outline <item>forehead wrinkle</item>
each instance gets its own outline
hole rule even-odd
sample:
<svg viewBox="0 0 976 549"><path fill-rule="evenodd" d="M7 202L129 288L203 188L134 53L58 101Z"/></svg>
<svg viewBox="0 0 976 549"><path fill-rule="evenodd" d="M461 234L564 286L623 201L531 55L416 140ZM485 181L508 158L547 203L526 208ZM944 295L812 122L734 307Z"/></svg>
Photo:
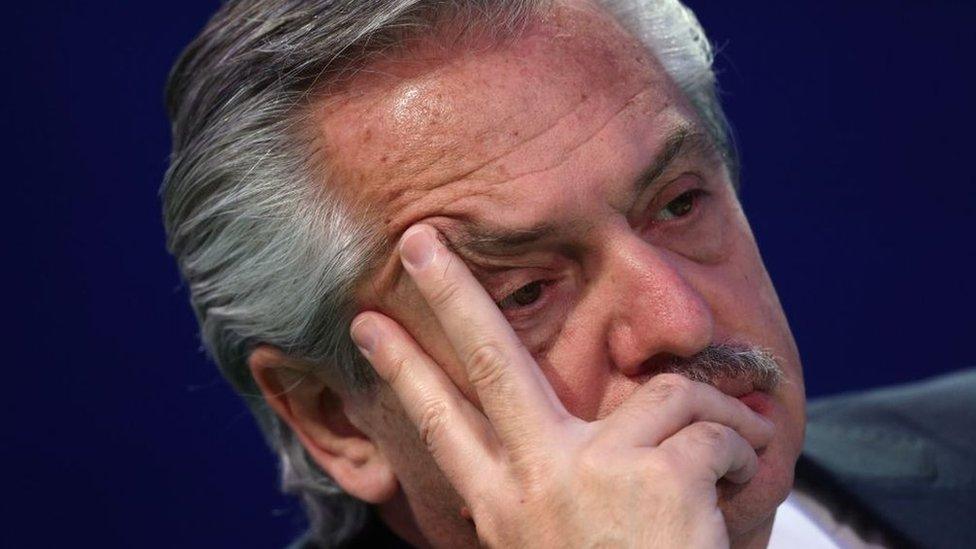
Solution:
<svg viewBox="0 0 976 549"><path fill-rule="evenodd" d="M509 181L513 182L520 178L535 175L546 172L563 163L574 153L603 131L610 123L636 102L640 96L652 92L651 88L644 88L626 99L621 106L611 113L592 130L573 142L547 165L518 172ZM572 110L562 115L550 125L520 143L514 144L494 158L489 160L461 175L460 179L476 175L486 170L492 165L503 160L523 147L543 138L549 133L555 131L572 116L576 113L586 100L577 103ZM655 114L667 109L667 103L659 107Z"/></svg>
<svg viewBox="0 0 976 549"><path fill-rule="evenodd" d="M477 261L480 257L513 255L511 248L523 247L527 244L541 242L554 235L560 227L558 223L542 221L525 228L504 229L480 228L464 207L451 208L459 201L493 194L493 187L499 184L512 183L523 177L527 177L552 168L548 167L537 171L523 173L509 180L495 181L488 179L473 179L470 175L466 178L441 183L432 189L405 188L399 195L420 195L423 204L414 204L415 213L409 213L398 220L388 218L383 220L389 234L395 236L418 221L432 215L424 211L436 210L436 219L458 223L471 230L469 234L453 230L450 223L445 227L447 234L442 235L443 242L457 254L471 261ZM442 190L450 185L468 185L468 189L457 198L446 201L438 200L431 206L430 201L444 195L436 190ZM648 88L634 94L613 114L608 117L592 135L597 134L641 95L654 91ZM677 124L678 131L685 130L692 135L700 133L694 123ZM670 107L667 101L654 110L657 114ZM591 136L581 140L577 148L590 140ZM403 212L404 208L394 207L393 211ZM399 270L399 261L395 261L395 267ZM401 269L397 274L398 279L402 274ZM670 131L668 137L674 137Z"/></svg>
<svg viewBox="0 0 976 549"><path fill-rule="evenodd" d="M551 222L539 222L527 228L504 229L478 228L476 222L460 208L452 212L451 205L457 201L493 194L493 187L498 184L513 183L521 179L553 168L548 167L522 173L509 180L473 179L473 173L461 178L440 182L430 188L402 187L397 195L399 202L416 202L415 196L420 195L423 205L415 204L414 210L441 210L436 213L439 219L456 221L471 230L467 234L449 231L453 235L441 234L444 244L461 256L473 261L478 260L477 256L492 255L498 256L511 255L511 249L546 240L557 232L558 224ZM662 153L669 159L689 155L694 151L711 150L709 138L692 122L678 123L676 129L668 132ZM429 214L415 213L396 221L391 218L384 219L390 242L394 242L389 255L396 277L394 283L398 281L403 273L395 251L397 241L393 237ZM654 92L652 88L645 88L632 95L613 113L608 116L593 133L580 140L573 150L582 146L608 125L643 94ZM456 199L445 201L437 200L438 206L430 205L431 199L440 198L444 194L436 192L452 185L468 185L467 189ZM551 131L573 112L561 116L560 120L526 140L536 139ZM666 100L654 110L658 114L670 107ZM511 154L510 149L491 161L496 162ZM573 151L566 151L555 164L565 159ZM395 205L391 210L403 212L404 208ZM483 166L476 171L484 171L487 166ZM573 110L583 103L578 101Z"/></svg>
<svg viewBox="0 0 976 549"><path fill-rule="evenodd" d="M422 143L427 145L417 150L413 147L389 147L381 160L370 172L387 171L383 178L388 180L409 179L412 184L390 192L388 184L374 191L386 195L384 202L391 203L392 209L401 210L404 202L411 202L413 194L419 191L428 192L451 183L477 175L489 181L493 176L485 173L495 164L504 160L513 153L574 120L584 118L579 112L587 103L592 103L595 109L599 107L599 102L581 93L569 107L544 127L526 136L519 136L516 141L504 144L501 150L459 173L425 181L423 176L431 171L436 172L453 158L456 164L462 163L464 158L460 153L465 147L443 132L447 129L441 126ZM644 86L624 100L616 111L608 115L595 129L583 136L573 135L574 141L567 150L551 162L556 165L588 141L630 105L634 103L640 95L653 92L652 79L644 79ZM486 142L485 136L493 133L506 134L497 127L508 125L504 121L496 122L466 139L478 144ZM398 103L395 116L402 115L403 103L394 96L386 96L386 101ZM604 91L595 97L603 98L613 96L612 92ZM418 91L417 85L407 85L405 91ZM528 174L545 170L544 166L524 173ZM415 102L418 96L415 92L407 103ZM430 140L439 141L435 147L430 147ZM378 101L369 101L369 106L374 107ZM518 135L517 129L506 136ZM516 117L511 113L506 118L510 120ZM389 155L395 155L400 158L389 159ZM666 102L658 110L668 107ZM500 176L507 176L502 168ZM402 162L405 157L409 162ZM619 88L622 84L612 86Z"/></svg>
<svg viewBox="0 0 976 549"><path fill-rule="evenodd" d="M566 119L574 115L587 100L581 99L561 114L550 124L531 134L525 138L510 144L502 150L496 155L474 166L466 172L459 175L456 179L463 179L475 176L492 165L503 160L514 152L535 141L543 137L550 132L556 129Z"/></svg>
<svg viewBox="0 0 976 549"><path fill-rule="evenodd" d="M383 229L390 239L394 240L411 226L423 220L432 219L453 219L460 220L467 219L474 207L464 204L471 201L484 200L498 202L504 197L495 192L495 187L505 182L467 178L467 179L447 182L434 189L403 187L396 193L400 200L390 203L387 213L382 219Z"/></svg>
<svg viewBox="0 0 976 549"><path fill-rule="evenodd" d="M615 47L604 44L605 34L566 31L566 37L576 37L549 53L547 48L531 50L526 56L565 54L565 65L549 64L541 69L516 56L508 77L518 86L500 89L509 106L491 116L495 110L480 109L474 95L468 103L452 103L453 107L471 107L482 119L444 120L436 127L425 130L416 143L424 147L405 147L395 132L389 134L376 116L382 109L381 103L395 98L388 94L360 96L359 109L345 110L341 119L332 118L331 130L360 129L359 133L347 134L344 147L332 150L349 173L348 190L384 211L379 215L389 242L395 243L398 233L416 221L435 215L445 218L465 212L455 204L461 199L493 194L497 200L514 197L497 191L497 185L557 167L602 131L644 93L661 92L662 101L642 101L639 105L645 116L667 108L674 86L654 58L635 46L627 46L633 39L625 33L615 34ZM460 80L441 82L452 62L434 67L419 67L424 75L449 88L439 87L440 92L465 94L483 72L460 72ZM540 142L524 153L527 160L512 169L530 166L513 179L501 165L497 172L489 170L532 142ZM548 108L544 119L541 112L536 113L528 135L518 135L525 109L533 110L534 102L544 100ZM471 148L476 145L472 152L485 156L494 152L488 160L471 159L473 166L450 165L452 157L465 159L459 152ZM391 82L402 91L410 79L379 71L369 76L368 67L365 75ZM546 135L568 126L573 127L550 146L557 154L543 148ZM394 155L422 160L421 164L391 166ZM445 133L468 126L464 144ZM374 138L369 148L358 146L364 142L362 131L374 130ZM394 244L387 265L400 266ZM631 65L630 51L640 51L639 63ZM549 98L550 90L562 91L561 99ZM521 96L517 93L527 82L531 86ZM482 95L480 101L499 98ZM612 71L604 61L609 61L617 69ZM538 167L540 160L552 167ZM442 174L452 168L456 175ZM548 39L538 43L552 44Z"/></svg>
<svg viewBox="0 0 976 549"><path fill-rule="evenodd" d="M448 175L425 184L419 190L427 192L480 175L489 168L527 145L544 137L549 133L557 129L565 121L576 114L588 100L581 97L560 114L550 123L536 131L523 136L519 133L517 139L505 145L494 154L459 173ZM424 159L423 164L412 163L407 179L421 179L423 173L436 169L451 153L460 157L461 146L449 147L441 147L433 154ZM470 140L481 141L487 136L499 132L498 128L506 123L502 121L481 130ZM590 134L579 140L567 154L587 141L593 136ZM617 113L613 113L593 132L596 133L612 120ZM556 164L566 157L557 158ZM489 177L481 181L490 181ZM621 109L625 108L629 101Z"/></svg>
<svg viewBox="0 0 976 549"><path fill-rule="evenodd" d="M465 184L469 186L463 194L463 198L492 195L493 187L502 184L513 184L522 178L533 176L551 170L565 162L574 152L589 142L625 111L636 103L641 96L651 94L654 90L648 86L631 95L614 111L610 113L592 130L574 140L570 147L544 166L528 169L509 176L506 170L501 170L501 177L491 177L489 170L492 165L502 162L509 156L517 152L531 142L544 138L549 132L556 131L564 123L570 123L570 119L585 101L580 101L551 124L521 141L508 147L493 157L479 164L462 174L451 176L447 179L421 186L403 186L391 197L391 210L397 212L431 208L427 204L408 207L419 193L422 197L436 196L449 187L458 184ZM392 218L385 220L384 224L391 234L401 227L405 229L410 224L405 220L395 222ZM664 102L655 109L654 114L658 114L668 108L668 103ZM439 158L446 156L450 152L441 151ZM415 215L404 215L406 219L423 216Z"/></svg>

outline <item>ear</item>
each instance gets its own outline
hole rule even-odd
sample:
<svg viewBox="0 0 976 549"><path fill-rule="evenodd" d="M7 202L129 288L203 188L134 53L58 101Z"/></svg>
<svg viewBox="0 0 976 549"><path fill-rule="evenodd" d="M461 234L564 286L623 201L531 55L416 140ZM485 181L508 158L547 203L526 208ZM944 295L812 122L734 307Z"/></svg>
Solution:
<svg viewBox="0 0 976 549"><path fill-rule="evenodd" d="M346 413L346 408L338 390L331 389L322 377L311 372L309 367L290 359L279 350L263 344L252 352L248 360L250 370L267 403L297 436L309 455L350 495L371 504L382 504L395 496L399 486L392 468L375 443L352 423Z"/></svg>

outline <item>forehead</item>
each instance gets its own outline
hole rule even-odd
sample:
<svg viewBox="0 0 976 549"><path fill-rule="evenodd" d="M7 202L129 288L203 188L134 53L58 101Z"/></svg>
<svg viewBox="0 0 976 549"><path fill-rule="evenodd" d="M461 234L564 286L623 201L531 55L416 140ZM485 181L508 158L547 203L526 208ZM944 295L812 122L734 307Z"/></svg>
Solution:
<svg viewBox="0 0 976 549"><path fill-rule="evenodd" d="M586 9L563 10L534 25L519 39L501 44L466 48L455 53L433 44L395 59L376 60L340 92L323 101L316 113L325 152L339 195L380 219L386 237L394 238L415 221L447 212L463 198L490 195L501 202L517 192L508 182L553 168L616 119L649 119L685 101L648 51L607 15Z"/></svg>

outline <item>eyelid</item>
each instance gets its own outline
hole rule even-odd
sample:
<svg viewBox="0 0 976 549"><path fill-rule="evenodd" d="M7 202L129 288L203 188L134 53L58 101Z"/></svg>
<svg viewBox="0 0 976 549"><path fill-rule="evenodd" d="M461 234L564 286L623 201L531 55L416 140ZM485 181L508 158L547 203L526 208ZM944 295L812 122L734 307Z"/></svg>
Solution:
<svg viewBox="0 0 976 549"><path fill-rule="evenodd" d="M500 310L514 331L525 333L534 333L535 329L552 321L551 313L558 306L561 280L534 280L542 282L541 295L537 301L528 306Z"/></svg>
<svg viewBox="0 0 976 549"><path fill-rule="evenodd" d="M519 286L512 291L506 293L506 295L496 302L496 303L503 312L507 310L522 311L530 310L546 300L550 291L549 287L554 281L543 279L534 279L527 283ZM519 306L509 309L503 308L503 303L508 300L513 298L517 292L523 288L536 283L541 284L541 291L539 299L533 303L525 306Z"/></svg>
<svg viewBox="0 0 976 549"><path fill-rule="evenodd" d="M692 207L695 208L700 207L700 201L708 195L708 191L701 188L690 188L676 195L659 207L654 209L652 219L662 221L669 221L667 220L659 220L658 216L679 199L688 196L692 201ZM680 216L676 219L682 219L688 216ZM693 216L694 210L688 214Z"/></svg>
<svg viewBox="0 0 976 549"><path fill-rule="evenodd" d="M508 280L493 289L489 289L488 292L497 305L504 300L510 297L518 290L537 281L547 285L553 281L545 276L520 276L514 275ZM519 269L513 269L513 271L519 271Z"/></svg>
<svg viewBox="0 0 976 549"><path fill-rule="evenodd" d="M645 219L648 211L661 201L660 197L667 193L676 183L688 177L698 177L696 173L684 171L666 180L653 184L642 192L636 199L633 204L633 222L639 224Z"/></svg>
<svg viewBox="0 0 976 549"><path fill-rule="evenodd" d="M632 226L639 226L644 224L651 212L655 212L688 190L693 185L685 185L679 184L685 180L694 180L699 188L705 189L705 179L693 172L683 172L658 186L652 191L646 199L640 198L635 202L632 216L630 220ZM677 185L683 189L679 192L673 192ZM661 198L670 195L666 200Z"/></svg>

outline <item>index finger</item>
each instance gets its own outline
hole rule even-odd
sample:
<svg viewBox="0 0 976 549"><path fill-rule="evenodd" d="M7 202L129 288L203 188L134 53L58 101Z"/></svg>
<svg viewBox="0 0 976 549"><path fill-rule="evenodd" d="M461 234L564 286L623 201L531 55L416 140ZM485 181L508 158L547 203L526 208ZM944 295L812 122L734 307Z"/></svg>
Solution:
<svg viewBox="0 0 976 549"><path fill-rule="evenodd" d="M568 415L531 355L523 345L495 303L461 260L442 243L434 229L425 225L416 225L406 231L400 242L400 252L402 263L430 307L463 365L487 415L502 441L542 434L554 422Z"/></svg>

